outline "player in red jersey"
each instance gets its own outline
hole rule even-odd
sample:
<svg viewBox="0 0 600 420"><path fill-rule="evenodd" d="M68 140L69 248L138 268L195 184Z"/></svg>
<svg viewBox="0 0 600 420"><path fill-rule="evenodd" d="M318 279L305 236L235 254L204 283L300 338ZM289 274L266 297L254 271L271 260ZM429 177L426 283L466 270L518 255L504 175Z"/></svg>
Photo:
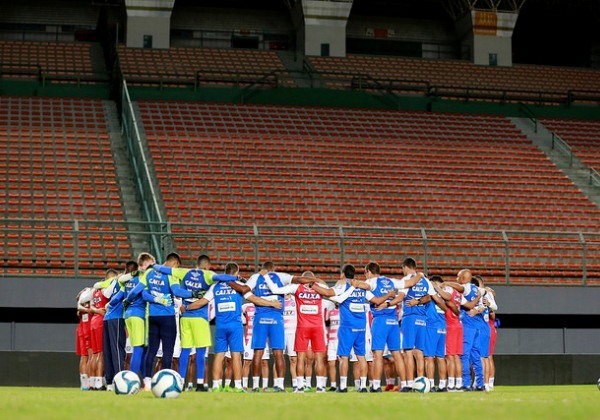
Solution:
<svg viewBox="0 0 600 420"><path fill-rule="evenodd" d="M90 390L89 371L89 362L93 355L91 347L90 326L90 302L93 296L93 288L85 288L77 294L77 314L80 321L76 331L76 355L80 356L80 362L79 366L80 376L80 384L81 390Z"/></svg>
<svg viewBox="0 0 600 420"><path fill-rule="evenodd" d="M109 301L113 289L105 288L103 289L94 289L93 294L90 311L92 315L90 323L92 356L90 373L91 377L91 389L100 390L105 390L104 380L103 345L103 327L104 315L106 311L105 307ZM117 277L119 273L116 270L110 269L106 271L105 280L108 280Z"/></svg>
<svg viewBox="0 0 600 420"><path fill-rule="evenodd" d="M462 364L460 358L463 352L463 327L459 317L460 313L459 309L463 298L461 293L450 287L441 285L435 281L433 284L434 288L446 303L447 308L445 312L446 326L446 357L448 381L447 387L450 392L462 388Z"/></svg>
<svg viewBox="0 0 600 420"><path fill-rule="evenodd" d="M271 280L269 276L265 276L266 283L273 294L293 294L297 304L297 325L295 343L295 349L298 358L297 365L297 392L304 392L304 372L306 360L306 353L310 343L315 354L317 379L317 393L324 393L327 380L325 358L327 349L326 342L324 317L322 305L322 298L335 296L335 292L323 284L316 284L320 281L313 277L314 282L305 284L292 284L287 286L279 287Z"/></svg>

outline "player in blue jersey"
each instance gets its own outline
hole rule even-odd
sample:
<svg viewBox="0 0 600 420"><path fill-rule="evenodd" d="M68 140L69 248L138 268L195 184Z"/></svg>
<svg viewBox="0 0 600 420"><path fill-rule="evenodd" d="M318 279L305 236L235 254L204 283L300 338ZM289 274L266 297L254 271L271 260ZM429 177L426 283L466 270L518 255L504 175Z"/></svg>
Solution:
<svg viewBox="0 0 600 420"><path fill-rule="evenodd" d="M477 328L479 332L479 346L484 375L484 380L483 382L485 391L489 391L490 370L491 370L489 357L490 355L490 348L491 332L489 322L489 317L490 309L494 310L497 309L493 295L486 290L483 280L481 276L475 275L472 279L472 284L479 288L478 290L481 297L477 305L470 312L474 314L474 317L477 322Z"/></svg>
<svg viewBox="0 0 600 420"><path fill-rule="evenodd" d="M460 358L462 365L462 386L459 390L470 390L470 386L472 382L471 375L471 365L478 382L475 389L484 391L484 378L479 343L479 338L478 321L471 310L477 305L480 299L479 289L471 283L472 279L472 272L468 269L462 269L457 275L457 283L448 283L446 284L464 295L461 302L460 317L463 327L463 353Z"/></svg>
<svg viewBox="0 0 600 420"><path fill-rule="evenodd" d="M431 392L447 392L446 384L447 380L447 367L445 358L446 354L446 322L445 313L448 307L446 301L440 296L436 294L432 296L432 301L426 307L427 321L425 347L423 351L425 360L426 375L430 382ZM439 388L434 387L435 360L437 361L439 378ZM440 276L435 275L430 278L432 285L436 284L441 285L443 281ZM454 305L450 301L448 305ZM438 288L434 286L436 292Z"/></svg>
<svg viewBox="0 0 600 420"><path fill-rule="evenodd" d="M122 301L118 300L113 308L108 303L105 307L106 311L103 322L103 351L105 378L108 390L113 390L112 382L115 374L125 369L125 348L126 336L124 318L123 320L124 311ZM114 277L94 284L94 288L99 289L103 289L106 297L112 299L121 289L118 277Z"/></svg>
<svg viewBox="0 0 600 420"><path fill-rule="evenodd" d="M403 302L403 316L401 324L402 340L402 348L404 352L407 382L407 386L411 389L415 373L415 360L417 376L424 376L424 363L423 350L425 345L426 333L426 306L431 300L431 295L437 294L430 284L429 280L416 270L416 261L411 258L406 258L401 265L405 276L404 281L415 277L419 279L417 283L407 289Z"/></svg>
<svg viewBox="0 0 600 420"><path fill-rule="evenodd" d="M357 372L360 379L359 392L367 392L366 384L367 380L367 363L365 357L366 350L365 346L366 320L366 290L358 287L360 282L355 280L356 270L352 264L347 264L342 267L339 283L333 288L336 295L329 299L339 304L340 317L338 333L338 342L337 355L339 359L340 386L336 392L347 393L347 382L349 358L352 350L356 356L358 368Z"/></svg>
<svg viewBox="0 0 600 420"><path fill-rule="evenodd" d="M204 385L205 367L205 357L207 348L212 344L208 316L208 307L186 310L185 308L203 295L215 281L235 281L239 277L226 274L217 274L209 270L211 260L205 255L200 255L197 260L197 268L191 269L154 265L153 269L165 275L170 276L173 282L181 283L181 290L189 295L183 297L183 309L180 319L181 352L179 363L179 372L182 378L186 378L189 357L192 348L196 346L196 391L207 391Z"/></svg>
<svg viewBox="0 0 600 420"><path fill-rule="evenodd" d="M259 386L260 376L255 376L260 372L262 356L268 340L270 348L274 356L277 376L274 380L274 392L285 392L284 385L285 362L283 352L285 345L285 335L283 313L284 296L273 294L266 283L265 276L269 275L273 283L279 287L291 284L292 282L305 283L313 282L310 278L276 272L273 262L265 262L259 272L251 276L245 286L233 283L231 285L235 290L244 295L251 291L258 297L271 301L278 300L281 304L281 309L257 306L254 320L252 342L251 346L254 351L252 367L253 367L253 392L259 392Z"/></svg>
<svg viewBox="0 0 600 420"><path fill-rule="evenodd" d="M243 392L242 381L242 366L241 357L244 350L243 341L244 332L242 318L242 296L232 288L228 282L217 282L211 286L207 293L201 298L187 306L186 311L202 308L214 299L216 329L215 334L215 356L213 362L213 391L226 390L230 387L223 388L222 382L223 362L226 353L229 349L231 353L235 392ZM258 307L263 306L281 309L281 303L277 300L267 300L259 298L249 292L243 297ZM234 263L228 263L225 268L225 275L239 276L239 266Z"/></svg>
<svg viewBox="0 0 600 420"><path fill-rule="evenodd" d="M406 371L404 362L401 352L400 331L396 309L396 304L401 302L406 293L406 289L415 285L420 281L418 276L398 280L382 276L380 266L375 262L371 262L364 268L366 279L365 286L368 286L367 300L371 301L372 316L373 314L372 333L373 340L372 345L374 360L373 385L372 392L381 392L381 379L383 368L383 352L386 346L391 353L396 370L401 379L401 383L406 380Z"/></svg>

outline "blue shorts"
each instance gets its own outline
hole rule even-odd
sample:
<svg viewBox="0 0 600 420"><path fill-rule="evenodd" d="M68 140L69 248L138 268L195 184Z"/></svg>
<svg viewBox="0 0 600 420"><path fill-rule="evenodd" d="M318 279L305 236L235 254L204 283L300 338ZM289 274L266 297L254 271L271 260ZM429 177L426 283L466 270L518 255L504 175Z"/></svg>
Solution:
<svg viewBox="0 0 600 420"><path fill-rule="evenodd" d="M482 323L479 329L479 340L477 343L478 349L479 347L480 354L482 358L488 358L490 349L490 341L491 335L490 328L488 324Z"/></svg>
<svg viewBox="0 0 600 420"><path fill-rule="evenodd" d="M350 357L351 351L353 349L356 356L365 356L366 352L366 332L365 328L359 329L361 328L340 327L338 331L338 340L337 357Z"/></svg>
<svg viewBox="0 0 600 420"><path fill-rule="evenodd" d="M426 329L426 334L425 347L423 350L425 357L445 357L446 349L446 329L442 327L437 328L428 326Z"/></svg>
<svg viewBox="0 0 600 420"><path fill-rule="evenodd" d="M412 315L402 318L401 329L403 337L402 340L402 350L411 350L415 349L424 350L426 338L426 317Z"/></svg>
<svg viewBox="0 0 600 420"><path fill-rule="evenodd" d="M252 341L251 348L255 350L261 350L265 348L268 338L270 350L285 350L285 335L283 315L281 314L269 314L262 316L256 315L254 319Z"/></svg>
<svg viewBox="0 0 600 420"><path fill-rule="evenodd" d="M373 318L371 332L372 330L372 351L384 351L386 344L390 352L400 350L400 329L396 317L380 316Z"/></svg>
<svg viewBox="0 0 600 420"><path fill-rule="evenodd" d="M222 327L217 325L215 333L215 340L214 349L215 353L220 353L225 352L228 350L232 352L244 352L243 339L243 333L244 335L243 325L224 326Z"/></svg>

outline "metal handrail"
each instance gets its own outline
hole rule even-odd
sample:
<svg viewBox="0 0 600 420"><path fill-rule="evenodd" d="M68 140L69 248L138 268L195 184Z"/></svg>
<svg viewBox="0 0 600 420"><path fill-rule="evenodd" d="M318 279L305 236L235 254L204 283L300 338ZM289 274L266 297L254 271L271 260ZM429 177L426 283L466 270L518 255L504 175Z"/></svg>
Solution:
<svg viewBox="0 0 600 420"><path fill-rule="evenodd" d="M573 165L573 161L574 157L572 149L556 132L552 132L552 149L558 151L567 157L569 161L569 167L571 168Z"/></svg>

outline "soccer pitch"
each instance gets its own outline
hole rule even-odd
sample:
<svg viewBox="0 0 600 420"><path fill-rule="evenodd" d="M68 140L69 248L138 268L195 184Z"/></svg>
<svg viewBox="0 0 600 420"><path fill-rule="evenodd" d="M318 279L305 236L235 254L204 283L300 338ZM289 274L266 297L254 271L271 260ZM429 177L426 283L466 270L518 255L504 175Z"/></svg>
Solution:
<svg viewBox="0 0 600 420"><path fill-rule="evenodd" d="M210 393L185 392L177 399L166 400L155 398L150 392L142 392L134 396L118 396L110 392L85 392L71 388L28 388L6 387L0 388L0 415L4 418L81 419L85 418L102 419L235 419L254 418L301 419L410 418L468 419L600 419L600 392L595 384L574 386L498 386L494 392L407 394L394 393L362 394L352 392L345 394L327 393L285 394L263 393L256 394Z"/></svg>

